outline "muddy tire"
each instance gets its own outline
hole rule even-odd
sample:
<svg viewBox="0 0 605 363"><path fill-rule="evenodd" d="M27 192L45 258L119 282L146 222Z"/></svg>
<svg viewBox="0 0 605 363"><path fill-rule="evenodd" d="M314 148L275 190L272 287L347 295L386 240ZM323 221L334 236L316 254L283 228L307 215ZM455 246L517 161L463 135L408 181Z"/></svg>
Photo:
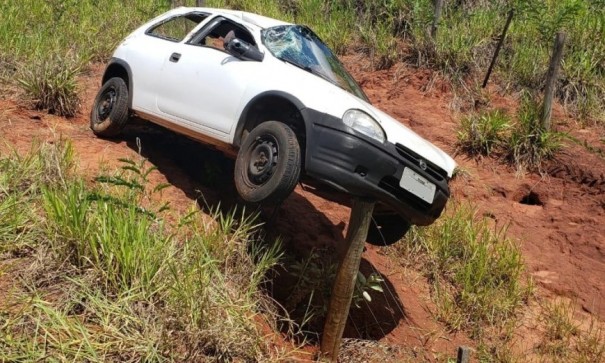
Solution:
<svg viewBox="0 0 605 363"><path fill-rule="evenodd" d="M244 140L239 150L235 165L234 179L237 190L241 198L247 202L254 203L283 201L294 189L299 179L301 168L301 150L296 135L290 127L280 122L274 121L267 121L255 127Z"/></svg>
<svg viewBox="0 0 605 363"><path fill-rule="evenodd" d="M399 241L404 237L411 227L410 223L397 214L374 214L372 217L372 221L369 228L367 240L368 243L377 246L389 246Z"/></svg>
<svg viewBox="0 0 605 363"><path fill-rule="evenodd" d="M118 77L115 77L108 80L100 89L94 101L90 118L90 127L95 135L102 137L113 137L119 134L126 124L129 118L128 95L128 89L124 80Z"/></svg>

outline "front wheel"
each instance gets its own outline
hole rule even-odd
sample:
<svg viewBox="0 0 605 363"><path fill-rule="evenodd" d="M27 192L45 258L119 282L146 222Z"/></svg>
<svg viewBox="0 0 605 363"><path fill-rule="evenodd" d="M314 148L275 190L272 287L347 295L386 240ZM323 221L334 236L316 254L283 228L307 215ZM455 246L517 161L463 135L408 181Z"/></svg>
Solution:
<svg viewBox="0 0 605 363"><path fill-rule="evenodd" d="M235 165L235 184L239 194L246 202L256 203L265 202L278 202L284 200L294 189L299 179L301 168L301 150L296 135L290 127L280 122L274 121L268 121L262 123L252 130L245 139L238 153Z"/></svg>
<svg viewBox="0 0 605 363"><path fill-rule="evenodd" d="M124 127L129 118L128 95L128 89L124 80L118 77L114 77L105 82L99 91L96 97L91 111L90 122L90 127L95 135L102 137L112 137L117 136Z"/></svg>
<svg viewBox="0 0 605 363"><path fill-rule="evenodd" d="M409 230L411 226L411 224L396 213L374 213L368 233L367 240L368 243L376 246L388 246L401 240Z"/></svg>

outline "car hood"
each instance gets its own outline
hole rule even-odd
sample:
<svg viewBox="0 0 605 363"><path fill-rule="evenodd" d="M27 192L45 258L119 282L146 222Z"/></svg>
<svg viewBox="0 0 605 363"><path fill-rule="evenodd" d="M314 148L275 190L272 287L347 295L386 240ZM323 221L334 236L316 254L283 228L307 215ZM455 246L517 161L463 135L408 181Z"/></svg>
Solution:
<svg viewBox="0 0 605 363"><path fill-rule="evenodd" d="M380 123L386 134L387 140L394 144L399 143L412 150L424 158L438 166L447 172L448 176L451 177L457 164L449 155L389 115L370 104L349 93L331 84L324 88L329 88L330 100L325 105L331 115L341 118L348 109L358 109L367 113ZM328 82L320 80L321 83L328 84Z"/></svg>

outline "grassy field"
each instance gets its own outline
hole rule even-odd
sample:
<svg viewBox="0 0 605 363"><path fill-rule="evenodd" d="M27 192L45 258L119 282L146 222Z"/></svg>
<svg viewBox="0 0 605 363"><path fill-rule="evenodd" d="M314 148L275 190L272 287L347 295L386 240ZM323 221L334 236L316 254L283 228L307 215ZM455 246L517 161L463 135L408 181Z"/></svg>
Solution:
<svg viewBox="0 0 605 363"><path fill-rule="evenodd" d="M281 255L279 244L260 240L254 219L236 211L229 214L214 214L212 218L203 218L196 205L185 215L170 211L169 206L153 202L155 194L161 193L162 185L150 186L145 179L152 170L144 160L124 160L122 168L109 175L101 175L92 186L74 173L72 151L68 143L38 145L27 155L0 155L0 275L11 274L13 283L3 294L4 298L0 304L0 362L41 360L105 362L110 361L152 362L197 360L207 357L223 360L265 361L282 359L290 352L268 347L270 339L262 332L263 326L277 332L277 322L285 323L275 304L260 290L267 271L278 263Z"/></svg>
<svg viewBox="0 0 605 363"><path fill-rule="evenodd" d="M267 271L280 262L281 253L277 245L260 240L254 220L235 212L225 215L217 212L207 220L194 207L188 215L175 214L158 201L162 187L150 186L146 179L153 170L144 160L123 160L123 168L98 178L92 186L74 172L72 149L67 145L38 145L27 155L0 155L0 274L14 274L18 281L11 290L11 306L0 306L0 361L33 361L49 356L71 361L177 361L207 357L251 361L278 360L291 351L272 351L261 327L275 328L279 322L288 324L288 319L260 289ZM491 111L467 117L460 128L460 145L472 154L502 153L519 165L537 166L560 146L557 134L536 132L533 123L555 32L562 30L569 34L557 97L571 112L587 122L605 122L605 5L602 0L447 1L435 39L428 34L433 15L432 0L380 0L369 2L350 0L212 0L208 6L239 8L309 25L340 54L366 53L375 68L386 68L398 62L433 69L467 92L480 93L479 86L510 7L517 11L493 79L508 94L527 94L514 121L513 116ZM2 94L23 95L34 107L70 117L79 111L77 77L87 71L90 63L107 60L116 44L134 28L171 7L168 0L0 0L0 77ZM395 252L409 261L423 261L438 308L436 317L453 330L465 330L489 346L483 350L487 361L506 361L507 328L531 292L523 277L523 265L518 247L500 231L493 231L467 207L456 206L434 227L414 230L408 243L398 245ZM482 339L496 328L497 342ZM306 294L315 293L314 287L296 285ZM545 355L559 348L545 347ZM319 263L310 258L305 266Z"/></svg>
<svg viewBox="0 0 605 363"><path fill-rule="evenodd" d="M566 31L568 37L557 97L568 109L583 120L604 121L605 66L605 7L602 0L563 0L466 1L446 2L435 39L428 33L433 17L433 3L429 0L382 0L370 2L351 0L208 0L208 6L238 8L309 25L339 53L363 52L368 54L376 68L385 68L401 60L419 66L433 68L456 82L464 80L466 86L475 92L486 70L509 9L514 8L516 13L496 69L496 81L511 92L522 89L538 92L543 88L554 36L557 31ZM39 103L42 86L34 83L42 74L53 89L65 88L68 100L77 94L71 90L73 76L84 70L89 62L106 60L117 43L138 25L170 8L169 0L124 0L42 1L28 0L16 2L5 0L0 3L0 71L6 83L21 80L21 86ZM38 107L49 108L47 103L40 103Z"/></svg>

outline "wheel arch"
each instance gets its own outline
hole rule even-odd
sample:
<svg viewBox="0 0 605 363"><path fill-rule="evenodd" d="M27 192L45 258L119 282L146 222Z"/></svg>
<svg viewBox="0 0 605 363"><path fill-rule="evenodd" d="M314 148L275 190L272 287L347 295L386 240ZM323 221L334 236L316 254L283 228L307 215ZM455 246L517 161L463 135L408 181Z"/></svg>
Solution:
<svg viewBox="0 0 605 363"><path fill-rule="evenodd" d="M132 72L130 67L127 62L121 59L117 58L112 58L107 66L103 75L101 85L105 84L109 79L116 77L122 78L126 84L128 91L128 104L129 108L132 108L133 83Z"/></svg>
<svg viewBox="0 0 605 363"><path fill-rule="evenodd" d="M280 91L269 91L260 94L252 98L244 108L239 118L234 136L233 144L237 147L240 147L245 136L248 132L261 123L267 121L277 121L285 123L295 132L300 144L303 157L302 161L304 166L304 157L306 149L306 141L308 132L311 128L310 121L306 119L303 111L306 107L299 99L288 93Z"/></svg>

